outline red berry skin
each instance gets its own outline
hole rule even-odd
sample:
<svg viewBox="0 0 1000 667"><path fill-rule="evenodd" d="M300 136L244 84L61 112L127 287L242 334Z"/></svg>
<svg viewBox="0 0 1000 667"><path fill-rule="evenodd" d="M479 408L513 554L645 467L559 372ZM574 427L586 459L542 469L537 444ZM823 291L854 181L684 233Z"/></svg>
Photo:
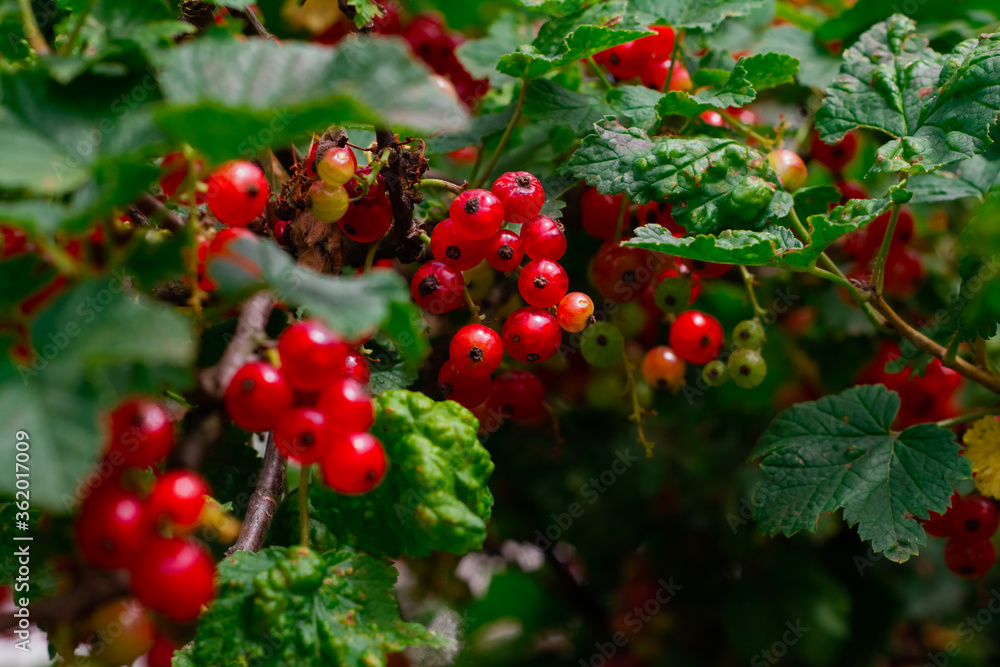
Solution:
<svg viewBox="0 0 1000 667"><path fill-rule="evenodd" d="M515 224L526 224L538 216L545 201L545 194L541 182L534 176L527 172L509 172L502 175L494 182L491 192L497 197L503 208L505 220Z"/></svg>
<svg viewBox="0 0 1000 667"><path fill-rule="evenodd" d="M641 38L635 41L635 46L641 57L653 61L662 61L667 60L672 56L675 42L675 33L672 27L668 26L649 26L649 29L657 34Z"/></svg>
<svg viewBox="0 0 1000 667"><path fill-rule="evenodd" d="M439 371L438 378L439 389L446 400L452 400L469 409L476 407L484 403L489 396L492 383L488 374L483 376L475 377L462 370L459 362L454 359L450 359L444 363Z"/></svg>
<svg viewBox="0 0 1000 667"><path fill-rule="evenodd" d="M210 555L201 545L189 539L167 538L155 538L146 544L132 561L130 569L132 591L137 599L146 607L163 614L170 620L180 623L194 620L199 614L202 606L209 603L215 597L215 586L214 581L215 567Z"/></svg>
<svg viewBox="0 0 1000 667"><path fill-rule="evenodd" d="M902 246L910 243L914 236L915 221L912 212L909 207L903 206L898 217L891 242L891 246ZM875 256L879 249L886 233L891 219L891 211L887 211L875 219L865 230L867 234L866 239L870 258Z"/></svg>
<svg viewBox="0 0 1000 667"><path fill-rule="evenodd" d="M838 181L835 185L841 195L840 205L842 205L852 199L865 199L869 198L869 193L861 184L854 181Z"/></svg>
<svg viewBox="0 0 1000 667"><path fill-rule="evenodd" d="M376 182L369 186L367 193L362 197L353 203L361 206L369 206L385 198L386 192L385 180L383 175L379 173L376 178ZM362 195L363 190L359 177L367 178L371 171L371 165L355 169L356 176L347 182L344 186L350 198L353 199Z"/></svg>
<svg viewBox="0 0 1000 667"><path fill-rule="evenodd" d="M700 114L701 120L710 126L717 127L723 127L725 124L725 120L721 113L714 109L712 110L708 110Z"/></svg>
<svg viewBox="0 0 1000 667"><path fill-rule="evenodd" d="M934 512L930 512L928 519L921 522L926 533L931 536L944 538L952 536L952 526L947 514L941 514Z"/></svg>
<svg viewBox="0 0 1000 667"><path fill-rule="evenodd" d="M366 385L370 382L370 367L367 359L358 350L348 350L345 362L345 368L342 374L345 377L353 379L361 384Z"/></svg>
<svg viewBox="0 0 1000 667"><path fill-rule="evenodd" d="M941 398L952 397L964 384L963 376L955 370L945 367L940 360L935 358L930 361L925 369L923 377L914 380L923 388L924 387L936 397Z"/></svg>
<svg viewBox="0 0 1000 667"><path fill-rule="evenodd" d="M716 318L700 311L690 310L681 314L671 326L669 334L670 345L677 356L692 364L702 365L716 358L722 346L724 336L722 327Z"/></svg>
<svg viewBox="0 0 1000 667"><path fill-rule="evenodd" d="M147 667L172 667L173 656L177 649L176 645L168 638L160 636L156 638L153 648L149 651L146 657L146 661Z"/></svg>
<svg viewBox="0 0 1000 667"><path fill-rule="evenodd" d="M289 221L283 220L276 220L271 227L271 232L272 236L279 245L285 246L289 246L290 242L288 236L288 229Z"/></svg>
<svg viewBox="0 0 1000 667"><path fill-rule="evenodd" d="M527 303L538 308L549 308L556 305L566 295L568 287L568 277L562 266L552 261L543 259L530 262L523 268L519 276L518 285L520 293Z"/></svg>
<svg viewBox="0 0 1000 667"><path fill-rule="evenodd" d="M854 160L858 152L859 139L857 130L852 130L846 134L841 141L835 144L828 144L821 140L818 133L813 133L812 148L812 158L819 162L835 173L839 173Z"/></svg>
<svg viewBox="0 0 1000 667"><path fill-rule="evenodd" d="M657 224L669 230L674 237L683 237L686 233L686 228L675 222L672 213L672 204L663 202L650 202L650 203L640 206L638 210L638 219L640 225Z"/></svg>
<svg viewBox="0 0 1000 667"><path fill-rule="evenodd" d="M336 223L342 232L353 240L362 243L370 243L382 238L390 229L393 219L391 205L387 198L383 197L369 205L350 204L346 212Z"/></svg>
<svg viewBox="0 0 1000 667"><path fill-rule="evenodd" d="M799 156L791 150L779 149L768 154L767 158L770 166L776 173L783 187L790 192L796 190L804 185L808 176L805 164Z"/></svg>
<svg viewBox="0 0 1000 667"><path fill-rule="evenodd" d="M644 61L643 55L636 47L636 41L618 45L610 49L606 61L607 70L618 80L626 80L640 76L641 66Z"/></svg>
<svg viewBox="0 0 1000 667"><path fill-rule="evenodd" d="M513 312L504 323L502 333L504 348L514 359L526 363L538 363L546 361L554 355L561 342L561 330L556 319L548 312L536 307L524 307Z"/></svg>
<svg viewBox="0 0 1000 667"><path fill-rule="evenodd" d="M637 299L651 281L656 265L655 258L647 251L643 249L616 245L610 242L602 245L597 254L592 265L591 274L592 281L603 297L619 302L627 302Z"/></svg>
<svg viewBox="0 0 1000 667"><path fill-rule="evenodd" d="M533 260L545 259L555 261L559 260L565 253L567 248L567 242L561 224L549 217L540 215L524 225L521 230L520 237L526 254Z"/></svg>
<svg viewBox="0 0 1000 667"><path fill-rule="evenodd" d="M384 448L377 438L366 432L348 434L335 439L328 455L320 464L325 484L339 493L349 495L358 495L366 493L377 487L385 477L389 465Z"/></svg>
<svg viewBox="0 0 1000 667"><path fill-rule="evenodd" d="M151 525L145 513L143 503L137 495L111 483L95 489L82 503L75 524L76 541L85 559L93 566L110 569L128 567L142 546L152 535Z"/></svg>
<svg viewBox="0 0 1000 667"><path fill-rule="evenodd" d="M659 62L650 60L644 63L640 71L640 78L645 86L658 90L663 90L670 70L670 59ZM675 90L688 91L694 86L689 73L683 64L678 62L674 69L669 86L666 90L671 91Z"/></svg>
<svg viewBox="0 0 1000 667"><path fill-rule="evenodd" d="M314 167L320 178L328 184L343 186L354 177L357 166L356 158L352 150L348 147L335 147L328 148L320 159L314 161Z"/></svg>
<svg viewBox="0 0 1000 667"><path fill-rule="evenodd" d="M500 335L493 330L481 324L472 324L464 327L455 334L450 344L449 353L459 371L471 377L483 377L489 375L498 368L503 359L503 347Z"/></svg>
<svg viewBox="0 0 1000 667"><path fill-rule="evenodd" d="M586 294L579 292L574 292L566 295L558 304L556 316L560 327L567 332L576 333L584 330L590 321L594 311L594 303Z"/></svg>
<svg viewBox="0 0 1000 667"><path fill-rule="evenodd" d="M172 449L174 442L174 430L173 425L163 407L157 402L147 399L138 398L125 401L111 414L111 442L108 455L117 454L122 458L123 465L145 468L156 463L166 457Z"/></svg>
<svg viewBox="0 0 1000 667"><path fill-rule="evenodd" d="M5 259L16 255L26 251L28 243L28 237L24 230L7 225L0 225L0 234L2 234L2 246L0 246L0 259Z"/></svg>
<svg viewBox="0 0 1000 667"><path fill-rule="evenodd" d="M347 378L340 378L333 381L321 394L317 406L320 411L326 415L331 433L336 436L369 430L374 420L374 410L372 402L365 386L355 380Z"/></svg>
<svg viewBox="0 0 1000 667"><path fill-rule="evenodd" d="M168 471L159 477L146 500L146 510L148 518L155 528L164 518L175 527L188 528L196 524L206 503L206 496L212 494L207 483L199 474L189 470L178 469Z"/></svg>
<svg viewBox="0 0 1000 667"><path fill-rule="evenodd" d="M960 577L969 579L981 577L987 573L994 563L996 556L995 549L992 543L986 539L974 542L969 542L951 538L946 544L944 552L944 560L950 571Z"/></svg>
<svg viewBox="0 0 1000 667"><path fill-rule="evenodd" d="M451 264L435 260L426 263L419 268L414 275L411 284L411 293L416 303L425 310L434 314L442 314L458 308L464 301L464 293L465 285L461 273Z"/></svg>
<svg viewBox="0 0 1000 667"><path fill-rule="evenodd" d="M455 231L454 226L450 219L445 219L436 225L432 231L430 247L434 258L440 261L449 263L459 270L466 271L478 265L487 254L489 241L470 240L461 236Z"/></svg>
<svg viewBox="0 0 1000 667"><path fill-rule="evenodd" d="M925 276L924 268L919 253L908 247L891 247L886 259L885 273L883 286L885 293L893 297L904 299L914 296L919 290Z"/></svg>
<svg viewBox="0 0 1000 667"><path fill-rule="evenodd" d="M281 373L293 388L305 391L316 391L322 389L332 378L341 374L345 364L348 347L342 340L317 321L308 320L298 322L287 328L279 337L277 347L281 361Z"/></svg>
<svg viewBox="0 0 1000 667"><path fill-rule="evenodd" d="M226 390L224 397L227 411L234 423L246 430L255 432L272 430L280 417L290 409L293 403L293 391L281 373L271 365L265 362L256 361L247 363L236 372Z"/></svg>
<svg viewBox="0 0 1000 667"><path fill-rule="evenodd" d="M699 279L711 279L720 277L729 271L733 265L709 262L701 260L695 260L687 258L683 258L682 263L687 266L690 270L691 275Z"/></svg>
<svg viewBox="0 0 1000 667"><path fill-rule="evenodd" d="M174 152L165 156L160 165L161 174L159 184L164 194L168 199L173 197L179 187L187 177L189 172L189 163L182 152ZM195 172L200 172L205 164L202 160L195 160ZM204 197L203 193L197 193L196 199L200 204Z"/></svg>
<svg viewBox="0 0 1000 667"><path fill-rule="evenodd" d="M325 411L309 408L299 408L288 411L280 418L273 431L276 448L283 457L296 461L304 466L320 462L328 453L333 439L331 426L332 420Z"/></svg>
<svg viewBox="0 0 1000 667"><path fill-rule="evenodd" d="M621 211L622 201L621 195L605 195L600 193L594 188L586 188L581 198L581 221L585 231L592 236L600 239L609 240L614 238L619 216Z"/></svg>
<svg viewBox="0 0 1000 667"><path fill-rule="evenodd" d="M1000 515L994 502L980 495L972 495L960 498L946 514L951 523L952 535L955 539L967 542L975 542L988 539L993 536L1000 524Z"/></svg>
<svg viewBox="0 0 1000 667"><path fill-rule="evenodd" d="M537 418L544 411L544 389L540 380L534 374L521 370L510 370L498 375L489 396L488 405L501 413L504 417L513 419L522 420Z"/></svg>
<svg viewBox="0 0 1000 667"><path fill-rule="evenodd" d="M463 191L452 203L449 209L449 216L458 235L471 240L484 240L494 235L500 228L504 220L505 212L500 200L491 192L479 189Z"/></svg>
<svg viewBox="0 0 1000 667"><path fill-rule="evenodd" d="M501 229L488 240L485 255L488 264L494 269L505 272L514 270L519 266L525 254L521 238L513 231L506 229Z"/></svg>
<svg viewBox="0 0 1000 667"><path fill-rule="evenodd" d="M245 227L265 210L270 194L266 178L261 168L252 163L238 160L225 163L212 172L207 181L206 202L213 215L224 224L235 227Z"/></svg>

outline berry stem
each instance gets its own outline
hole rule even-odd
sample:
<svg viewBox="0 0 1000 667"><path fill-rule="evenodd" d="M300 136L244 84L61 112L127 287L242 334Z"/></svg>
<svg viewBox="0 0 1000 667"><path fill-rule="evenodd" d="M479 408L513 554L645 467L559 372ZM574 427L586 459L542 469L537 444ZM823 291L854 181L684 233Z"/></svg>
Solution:
<svg viewBox="0 0 1000 667"><path fill-rule="evenodd" d="M592 68L596 73L598 77L606 88L611 91L614 87L604 72L593 59L593 56L588 56L587 61Z"/></svg>
<svg viewBox="0 0 1000 667"><path fill-rule="evenodd" d="M59 55L64 57L71 55L74 46L79 35L91 12L96 4L96 0L87 0L87 3L79 13L78 19L72 31L68 36L66 41L59 50Z"/></svg>
<svg viewBox="0 0 1000 667"><path fill-rule="evenodd" d="M477 322L481 322L483 318L479 308L476 304L469 291L467 285L464 288L464 295L465 301L469 308L475 321Z"/></svg>
<svg viewBox="0 0 1000 667"><path fill-rule="evenodd" d="M772 149L775 143L773 140L762 135L749 126L740 121L725 109L719 110L720 115L738 131L747 136L755 139L765 146L768 150Z"/></svg>
<svg viewBox="0 0 1000 667"><path fill-rule="evenodd" d="M637 369L628 357L626 352L623 349L622 356L625 369L629 393L631 394L632 406L632 413L628 419L636 424L638 432L638 442L644 447L648 459L653 457L652 451L655 444L647 438L644 427L644 421L646 412L642 407L639 401L637 386L635 375Z"/></svg>
<svg viewBox="0 0 1000 667"><path fill-rule="evenodd" d="M51 49L43 36L35 19L30 0L19 0L19 4L22 16L25 33L31 47L38 55L47 55L51 54Z"/></svg>
<svg viewBox="0 0 1000 667"><path fill-rule="evenodd" d="M424 244L429 246L431 242L431 239L429 235L425 233L421 233L419 236L420 239Z"/></svg>
<svg viewBox="0 0 1000 667"><path fill-rule="evenodd" d="M312 465L302 465L300 468L300 477L298 493L299 504L300 532L300 542L303 547L309 548L309 488L311 469Z"/></svg>
<svg viewBox="0 0 1000 667"><path fill-rule="evenodd" d="M977 409L963 415L935 422L936 425L943 428L950 428L957 425L983 417L993 415L1000 415L1000 406L994 406Z"/></svg>
<svg viewBox="0 0 1000 667"><path fill-rule="evenodd" d="M418 182L419 187L435 187L448 190L456 194L460 194L466 190L464 186L441 179L425 178Z"/></svg>
<svg viewBox="0 0 1000 667"><path fill-rule="evenodd" d="M51 241L43 235L38 235L36 242L43 254L58 270L62 274L69 276L77 276L80 272L80 266L75 259L59 246Z"/></svg>
<svg viewBox="0 0 1000 667"><path fill-rule="evenodd" d="M614 235L614 243L617 244L620 242L623 231L625 220L627 216L629 204L629 198L624 194L622 194L622 198Z"/></svg>
<svg viewBox="0 0 1000 667"><path fill-rule="evenodd" d="M528 85L528 78L522 78L520 92L516 104L514 112L504 131L490 160L482 172L475 181L474 188L480 188L489 177L496 165L520 118L526 98Z"/></svg>
<svg viewBox="0 0 1000 667"><path fill-rule="evenodd" d="M902 204L897 204L893 206L893 210L878 252L876 256L871 281L875 291L876 295L881 296L883 293L884 277L887 258L891 243L902 207ZM905 177L901 183L905 185Z"/></svg>
<svg viewBox="0 0 1000 667"><path fill-rule="evenodd" d="M755 293L755 284L753 274L748 270L746 266L739 265L739 267L755 317L760 320L767 315L767 311L761 307Z"/></svg>
<svg viewBox="0 0 1000 667"><path fill-rule="evenodd" d="M681 43L686 32L682 29L676 32L672 53L666 79L664 83L662 92L666 92L669 91L679 52Z"/></svg>
<svg viewBox="0 0 1000 667"><path fill-rule="evenodd" d="M369 247L364 264L363 272L368 272L372 267L378 249L384 237L384 236L371 243Z"/></svg>

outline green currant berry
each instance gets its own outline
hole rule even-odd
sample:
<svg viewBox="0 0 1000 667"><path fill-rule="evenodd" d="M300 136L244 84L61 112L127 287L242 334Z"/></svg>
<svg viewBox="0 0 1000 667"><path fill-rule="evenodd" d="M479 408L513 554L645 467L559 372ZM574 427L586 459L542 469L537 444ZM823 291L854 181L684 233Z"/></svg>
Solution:
<svg viewBox="0 0 1000 667"><path fill-rule="evenodd" d="M626 302L617 305L619 306L611 316L611 321L621 332L626 338L631 338L640 334L646 326L646 310L637 302Z"/></svg>
<svg viewBox="0 0 1000 667"><path fill-rule="evenodd" d="M345 188L339 185L329 185L319 179L309 188L309 195L311 203L311 212L316 219L328 223L334 223L343 218L349 207L349 197Z"/></svg>
<svg viewBox="0 0 1000 667"><path fill-rule="evenodd" d="M685 279L677 277L669 277L661 280L654 291L654 301L658 307L666 313L679 313L689 306L691 298L691 286Z"/></svg>
<svg viewBox="0 0 1000 667"><path fill-rule="evenodd" d="M733 343L739 347L754 350L760 350L764 341L764 330L762 325L757 319L752 319L743 321L737 324L733 331Z"/></svg>
<svg viewBox="0 0 1000 667"><path fill-rule="evenodd" d="M703 378L707 384L714 387L723 385L729 379L726 364L719 360L713 360L704 366L702 372Z"/></svg>
<svg viewBox="0 0 1000 667"><path fill-rule="evenodd" d="M758 350L738 349L732 353L728 360L727 369L729 376L737 386L748 389L758 386L766 376L767 370L766 363Z"/></svg>
<svg viewBox="0 0 1000 667"><path fill-rule="evenodd" d="M613 365L621 361L624 349L624 337L618 328L608 322L597 322L582 333L581 352L585 360L591 365L597 367L605 367Z"/></svg>

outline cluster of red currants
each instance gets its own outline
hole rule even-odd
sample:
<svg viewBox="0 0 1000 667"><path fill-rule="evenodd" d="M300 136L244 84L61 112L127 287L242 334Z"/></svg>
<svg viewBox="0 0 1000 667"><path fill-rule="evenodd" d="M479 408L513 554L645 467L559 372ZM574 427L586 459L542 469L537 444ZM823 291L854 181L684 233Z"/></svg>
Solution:
<svg viewBox="0 0 1000 667"><path fill-rule="evenodd" d="M675 62L671 71L672 58L675 45L675 32L670 26L648 26L655 33L601 52L594 56L595 62L606 67L609 73L617 80L640 79L644 86L663 91L670 75L669 87L665 90L690 90L693 85L690 75L682 62Z"/></svg>
<svg viewBox="0 0 1000 667"><path fill-rule="evenodd" d="M209 552L189 535L205 520L210 492L206 481L190 470L176 469L158 474L151 484L143 475L128 474L131 469L145 469L158 464L170 453L174 443L174 428L169 416L159 403L145 398L126 400L111 414L110 445L93 478L89 479L76 521L76 541L85 559L95 567L128 570L134 595L142 605L176 622L187 622L197 617L202 606L214 597L214 564Z"/></svg>
<svg viewBox="0 0 1000 667"><path fill-rule="evenodd" d="M951 499L951 507L943 514L932 512L922 525L929 536L948 538L944 552L945 564L955 574L964 578L975 578L984 576L992 566L996 557L995 547L990 540L1000 524L1000 515L995 504L991 499L978 495L960 496L956 492Z"/></svg>
<svg viewBox="0 0 1000 667"><path fill-rule="evenodd" d="M276 341L280 368L264 361L248 362L236 372L225 392L225 402L228 413L237 425L249 431L272 431L276 448L285 457L306 466L319 463L324 483L339 493L362 494L374 489L385 477L388 463L385 451L379 440L367 432L374 420L373 405L365 385L369 378L368 365L361 354L318 322L306 320L291 324Z"/></svg>

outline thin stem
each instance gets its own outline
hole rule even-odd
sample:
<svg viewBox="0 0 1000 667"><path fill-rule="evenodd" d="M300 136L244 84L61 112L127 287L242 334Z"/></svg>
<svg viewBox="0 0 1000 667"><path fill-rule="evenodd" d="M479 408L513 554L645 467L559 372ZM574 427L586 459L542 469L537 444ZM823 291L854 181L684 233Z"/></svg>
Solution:
<svg viewBox="0 0 1000 667"><path fill-rule="evenodd" d="M749 126L741 122L725 109L719 110L719 112L722 117L736 129L745 135L755 139L769 149L775 144L773 140L762 135Z"/></svg>
<svg viewBox="0 0 1000 667"><path fill-rule="evenodd" d="M96 4L96 0L87 0L86 4L80 13L78 21L69 35L66 42L62 46L59 51L59 55L64 56L70 55L78 37L90 14Z"/></svg>
<svg viewBox="0 0 1000 667"><path fill-rule="evenodd" d="M36 238L36 242L46 258L56 267L61 274L72 276L77 276L80 272L80 266L74 258L58 245L50 241L45 235L40 235Z"/></svg>
<svg viewBox="0 0 1000 667"><path fill-rule="evenodd" d="M960 337L957 330L946 348L944 360L952 364L956 358L960 342Z"/></svg>
<svg viewBox="0 0 1000 667"><path fill-rule="evenodd" d="M477 322L481 322L483 318L479 308L476 304L469 291L467 286L464 287L464 295L465 301L469 308L473 317Z"/></svg>
<svg viewBox="0 0 1000 667"><path fill-rule="evenodd" d="M823 265L823 269L814 268L804 271L833 281L848 291L851 296L871 318L872 314L864 305L871 298L870 294L861 291L851 282L830 257L823 251L818 258L818 262ZM807 244L811 242L811 236L793 208L788 215L793 229ZM880 326L876 319L872 323Z"/></svg>
<svg viewBox="0 0 1000 667"><path fill-rule="evenodd" d="M748 270L746 266L740 265L740 271L743 278L747 293L750 300L755 317L759 319L766 317L767 311L761 307L756 296L754 287L755 285L753 274Z"/></svg>
<svg viewBox="0 0 1000 667"><path fill-rule="evenodd" d="M636 368L628 357L626 352L623 350L622 355L628 387L628 391L631 395L632 407L632 413L628 419L636 424L638 432L638 441L644 448L649 459L653 456L652 451L655 444L647 438L644 427L644 421L646 412L642 407L639 400L635 376Z"/></svg>
<svg viewBox="0 0 1000 667"><path fill-rule="evenodd" d="M622 196L620 208L614 235L614 243L617 244L620 242L624 227L624 223L627 216L629 204L629 200L627 196L623 194Z"/></svg>
<svg viewBox="0 0 1000 667"><path fill-rule="evenodd" d="M372 268L377 251L384 237L382 237L373 242L369 247L364 264L363 272L367 272Z"/></svg>
<svg viewBox="0 0 1000 667"><path fill-rule="evenodd" d="M936 422L936 425L945 428L949 428L966 422L975 420L982 417L1000 414L1000 406L985 408L981 408L959 416L943 420Z"/></svg>
<svg viewBox="0 0 1000 667"><path fill-rule="evenodd" d="M799 218L796 211L792 208L789 213L789 219L792 225L792 229L801 237L801 240L808 244L811 243L811 235Z"/></svg>
<svg viewBox="0 0 1000 667"><path fill-rule="evenodd" d="M893 207L892 213L878 252L876 256L872 274L872 284L877 295L881 296L883 292L884 278L887 259L891 243L901 210L902 204L898 204Z"/></svg>
<svg viewBox="0 0 1000 667"><path fill-rule="evenodd" d="M504 131L492 156L483 171L475 181L474 188L479 188L492 172L495 167L521 116L526 97L528 84L527 79L522 79L521 84L521 88L514 112Z"/></svg>
<svg viewBox="0 0 1000 667"><path fill-rule="evenodd" d="M421 233L419 236L420 240L425 244L429 246L430 246L431 242L431 239L429 235L425 233Z"/></svg>
<svg viewBox="0 0 1000 667"><path fill-rule="evenodd" d="M482 165L483 156L485 151L485 144L480 144L477 148L476 158L474 162L467 182L475 182L480 169Z"/></svg>
<svg viewBox="0 0 1000 667"><path fill-rule="evenodd" d="M309 488L311 469L311 465L302 464L300 468L300 477L298 493L299 499L300 537L300 542L303 547L309 548Z"/></svg>
<svg viewBox="0 0 1000 667"><path fill-rule="evenodd" d="M587 61L593 69L606 88L610 90L614 88L604 72L598 65L593 58L593 56L588 56Z"/></svg>
<svg viewBox="0 0 1000 667"><path fill-rule="evenodd" d="M418 181L418 186L422 188L425 187L435 187L448 190L456 194L460 194L465 190L465 186L440 179L429 178L425 178Z"/></svg>
<svg viewBox="0 0 1000 667"><path fill-rule="evenodd" d="M665 92L669 91L672 78L680 48L680 45L684 36L684 30L682 29L675 34L675 41L671 55L667 76L661 92Z"/></svg>
<svg viewBox="0 0 1000 667"><path fill-rule="evenodd" d="M31 5L31 0L19 0L19 6L21 11L25 34L32 49L39 55L47 55L51 54L51 50L40 30L35 18Z"/></svg>

